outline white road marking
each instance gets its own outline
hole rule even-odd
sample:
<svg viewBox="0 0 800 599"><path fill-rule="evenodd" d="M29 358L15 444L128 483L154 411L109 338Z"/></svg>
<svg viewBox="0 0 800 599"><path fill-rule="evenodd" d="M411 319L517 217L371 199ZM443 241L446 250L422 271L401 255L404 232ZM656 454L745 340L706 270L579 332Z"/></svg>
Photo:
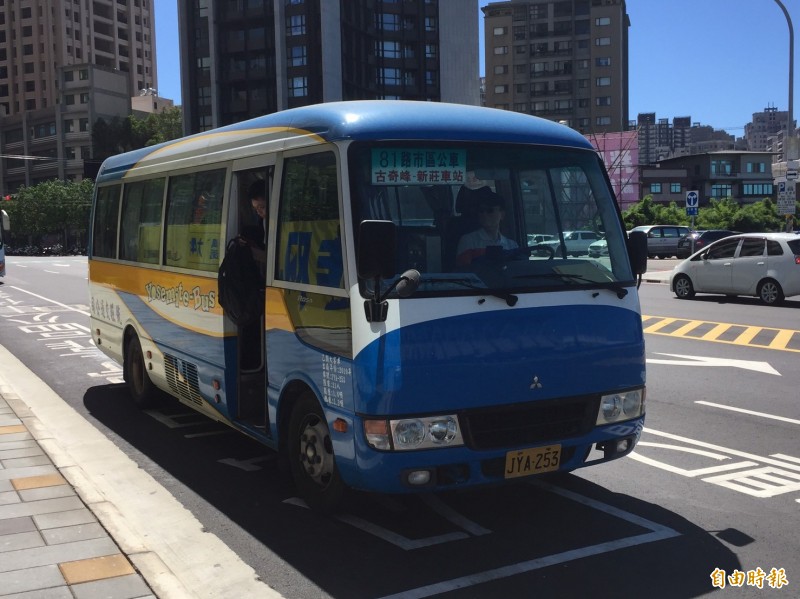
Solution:
<svg viewBox="0 0 800 599"><path fill-rule="evenodd" d="M682 358L682 360L668 360L647 358L645 362L653 364L658 364L684 366L699 366L728 367L739 368L773 375L782 376L779 372L772 367L769 363L760 361L738 360L732 359L674 354L658 353L654 355L669 356L675 358Z"/></svg>
<svg viewBox="0 0 800 599"><path fill-rule="evenodd" d="M91 313L76 309L70 306L34 293L18 287L12 287L10 288L33 296L48 302L62 307L68 310L74 311L89 317Z"/></svg>
<svg viewBox="0 0 800 599"><path fill-rule="evenodd" d="M348 524L365 532L367 532L407 551L469 538L468 533L456 532L418 539L410 539L359 517L348 514L338 514L336 519Z"/></svg>
<svg viewBox="0 0 800 599"><path fill-rule="evenodd" d="M681 533L599 501L544 483L532 482L536 485L569 499L648 529L647 533L568 551L477 573L405 591L382 598L385 599L411 599L422 598L453 591L488 582L530 572L539 569L621 549L676 537Z"/></svg>
<svg viewBox="0 0 800 599"><path fill-rule="evenodd" d="M694 402L695 403L718 408L762 417L800 425L800 420L764 413L736 407L699 400Z"/></svg>
<svg viewBox="0 0 800 599"><path fill-rule="evenodd" d="M643 432L660 436L683 442L692 445L703 447L750 460L756 460L759 462L800 471L800 464L796 466L777 460L723 447L709 443L695 440L677 435L669 433L654 430L646 427Z"/></svg>
<svg viewBox="0 0 800 599"><path fill-rule="evenodd" d="M729 457L722 454L715 453L704 450L692 448L688 448L667 444L639 441L637 447L642 446L653 447L676 450L688 453L691 453L708 457L713 459L720 460L729 459Z"/></svg>
<svg viewBox="0 0 800 599"><path fill-rule="evenodd" d="M481 526L462 515L434 495L423 495L421 498L429 507L449 521L474 536L480 536L491 533L492 531Z"/></svg>

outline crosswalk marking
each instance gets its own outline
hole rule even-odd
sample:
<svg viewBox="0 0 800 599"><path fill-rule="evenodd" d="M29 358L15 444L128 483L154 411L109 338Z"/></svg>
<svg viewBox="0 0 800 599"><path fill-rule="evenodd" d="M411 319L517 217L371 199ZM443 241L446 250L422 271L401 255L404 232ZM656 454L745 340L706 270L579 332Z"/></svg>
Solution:
<svg viewBox="0 0 800 599"><path fill-rule="evenodd" d="M687 338L712 342L747 346L800 353L800 330L784 329L707 321L648 315L642 315L644 333L651 334Z"/></svg>

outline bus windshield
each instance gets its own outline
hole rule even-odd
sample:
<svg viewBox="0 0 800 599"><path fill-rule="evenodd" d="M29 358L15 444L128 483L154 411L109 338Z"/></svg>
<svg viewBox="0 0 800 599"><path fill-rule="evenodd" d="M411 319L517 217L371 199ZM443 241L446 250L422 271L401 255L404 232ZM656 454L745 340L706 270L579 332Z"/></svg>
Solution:
<svg viewBox="0 0 800 599"><path fill-rule="evenodd" d="M422 275L416 296L462 295L497 290L516 293L573 289L580 287L618 289L633 282L620 219L597 156L592 151L518 145L435 143L391 143L354 144L349 151L353 218L356 225L364 220L391 220L397 227L396 273L415 268ZM362 281L362 293L370 295L373 281ZM388 288L392 279L382 283Z"/></svg>

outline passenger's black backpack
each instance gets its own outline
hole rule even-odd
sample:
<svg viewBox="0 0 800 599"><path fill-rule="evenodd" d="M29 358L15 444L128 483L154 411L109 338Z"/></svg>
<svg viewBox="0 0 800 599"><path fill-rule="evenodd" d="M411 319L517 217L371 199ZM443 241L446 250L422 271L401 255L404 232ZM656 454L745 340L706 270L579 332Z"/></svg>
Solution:
<svg viewBox="0 0 800 599"><path fill-rule="evenodd" d="M236 325L242 326L256 322L263 310L263 288L259 269L249 247L240 243L237 239L232 239L227 244L224 258L219 270L218 277L219 301L225 312Z"/></svg>

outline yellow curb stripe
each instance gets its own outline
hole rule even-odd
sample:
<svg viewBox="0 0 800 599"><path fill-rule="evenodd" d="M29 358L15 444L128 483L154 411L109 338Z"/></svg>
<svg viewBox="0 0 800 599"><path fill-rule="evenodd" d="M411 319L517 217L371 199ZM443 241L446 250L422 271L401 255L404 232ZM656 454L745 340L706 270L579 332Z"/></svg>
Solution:
<svg viewBox="0 0 800 599"><path fill-rule="evenodd" d="M704 321L695 320L689 322L681 327L670 333L675 336L682 336L686 335L694 329L703 324L704 324Z"/></svg>
<svg viewBox="0 0 800 599"><path fill-rule="evenodd" d="M661 329L673 323L679 319L673 318L664 318L658 322L644 329L644 333L653 333L657 332Z"/></svg>
<svg viewBox="0 0 800 599"><path fill-rule="evenodd" d="M729 330L732 325L726 324L717 324L716 326L701 337L702 340L715 341L720 336L728 330Z"/></svg>
<svg viewBox="0 0 800 599"><path fill-rule="evenodd" d="M133 574L136 572L123 554L118 554L102 557L80 560L71 562L59 563L58 566L66 582L70 585Z"/></svg>
<svg viewBox="0 0 800 599"><path fill-rule="evenodd" d="M777 334L769 345L770 348L777 349L785 349L790 342L794 334L794 331L781 329Z"/></svg>

